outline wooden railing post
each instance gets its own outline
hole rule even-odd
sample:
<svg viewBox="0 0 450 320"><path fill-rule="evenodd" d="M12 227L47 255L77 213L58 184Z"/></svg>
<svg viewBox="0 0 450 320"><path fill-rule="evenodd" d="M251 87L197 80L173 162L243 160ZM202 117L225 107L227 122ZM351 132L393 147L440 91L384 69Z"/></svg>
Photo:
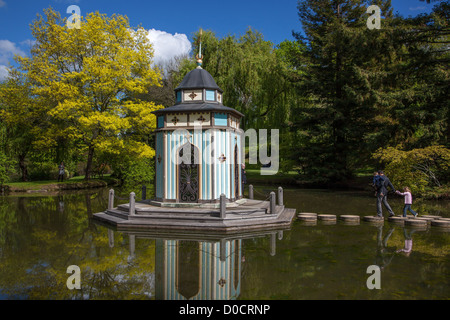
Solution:
<svg viewBox="0 0 450 320"><path fill-rule="evenodd" d="M280 185L280 187L278 187L278 205L283 206L283 189Z"/></svg>
<svg viewBox="0 0 450 320"><path fill-rule="evenodd" d="M272 191L270 194L270 214L275 214L276 200L275 192Z"/></svg>
<svg viewBox="0 0 450 320"><path fill-rule="evenodd" d="M110 189L109 193L108 206L108 210L110 210L114 208L114 189Z"/></svg>
<svg viewBox="0 0 450 320"><path fill-rule="evenodd" d="M130 193L129 211L129 215L135 215L135 193L133 192Z"/></svg>
<svg viewBox="0 0 450 320"><path fill-rule="evenodd" d="M253 185L250 184L249 187L249 199L253 200L254 198L254 194Z"/></svg>
<svg viewBox="0 0 450 320"><path fill-rule="evenodd" d="M225 194L221 194L220 197L220 217L221 219L225 219L226 215L226 198Z"/></svg>

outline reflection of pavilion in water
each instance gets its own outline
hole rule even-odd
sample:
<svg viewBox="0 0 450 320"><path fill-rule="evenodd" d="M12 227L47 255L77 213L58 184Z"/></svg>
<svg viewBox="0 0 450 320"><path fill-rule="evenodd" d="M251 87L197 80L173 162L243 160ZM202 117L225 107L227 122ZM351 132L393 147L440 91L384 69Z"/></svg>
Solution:
<svg viewBox="0 0 450 320"><path fill-rule="evenodd" d="M135 257L135 246L136 238L150 238L156 240L155 271L155 295L157 300L230 300L239 298L241 287L242 264L245 260L242 245L244 239L260 238L270 236L270 255L274 256L276 252L276 239L280 240L284 237L282 229L269 231L226 238L205 238L198 234L185 235L181 234L163 235L151 234L125 233L129 235L130 255ZM114 232L108 228L108 233L110 246L114 246Z"/></svg>

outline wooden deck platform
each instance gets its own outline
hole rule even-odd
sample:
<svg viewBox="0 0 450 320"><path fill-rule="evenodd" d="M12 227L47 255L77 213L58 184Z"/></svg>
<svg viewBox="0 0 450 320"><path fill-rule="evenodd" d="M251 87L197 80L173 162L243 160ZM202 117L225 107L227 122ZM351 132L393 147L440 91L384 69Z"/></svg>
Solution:
<svg viewBox="0 0 450 320"><path fill-rule="evenodd" d="M220 208L200 206L196 207L173 207L154 205L150 200L136 202L135 207L134 214L129 214L130 209L129 204L122 204L115 208L104 211L93 215L94 219L114 226L119 230L160 229L201 231L204 232L215 232L232 233L247 230L277 229L287 227L289 227L295 214L296 210L277 205L276 204L274 213L270 212L270 202L257 200L242 199L238 204L226 207L226 214L224 218L220 218Z"/></svg>

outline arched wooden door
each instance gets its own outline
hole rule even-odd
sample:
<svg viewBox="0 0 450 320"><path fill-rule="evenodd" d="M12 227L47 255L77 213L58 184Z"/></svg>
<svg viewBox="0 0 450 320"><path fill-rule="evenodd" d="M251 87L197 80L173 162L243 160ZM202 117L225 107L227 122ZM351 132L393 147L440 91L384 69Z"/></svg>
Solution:
<svg viewBox="0 0 450 320"><path fill-rule="evenodd" d="M198 202L199 198L199 180L200 182L199 173L199 151L197 147L190 143L187 143L180 147L178 154L178 201L184 203L194 203Z"/></svg>

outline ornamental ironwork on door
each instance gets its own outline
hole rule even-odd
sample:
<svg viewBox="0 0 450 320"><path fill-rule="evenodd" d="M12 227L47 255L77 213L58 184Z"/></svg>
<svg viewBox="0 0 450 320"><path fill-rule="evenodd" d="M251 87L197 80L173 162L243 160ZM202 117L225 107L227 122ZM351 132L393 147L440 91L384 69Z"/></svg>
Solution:
<svg viewBox="0 0 450 320"><path fill-rule="evenodd" d="M178 153L179 157L178 164L178 179L179 201L192 203L193 202L198 202L199 196L199 153L198 149L193 144L187 143L180 148Z"/></svg>

